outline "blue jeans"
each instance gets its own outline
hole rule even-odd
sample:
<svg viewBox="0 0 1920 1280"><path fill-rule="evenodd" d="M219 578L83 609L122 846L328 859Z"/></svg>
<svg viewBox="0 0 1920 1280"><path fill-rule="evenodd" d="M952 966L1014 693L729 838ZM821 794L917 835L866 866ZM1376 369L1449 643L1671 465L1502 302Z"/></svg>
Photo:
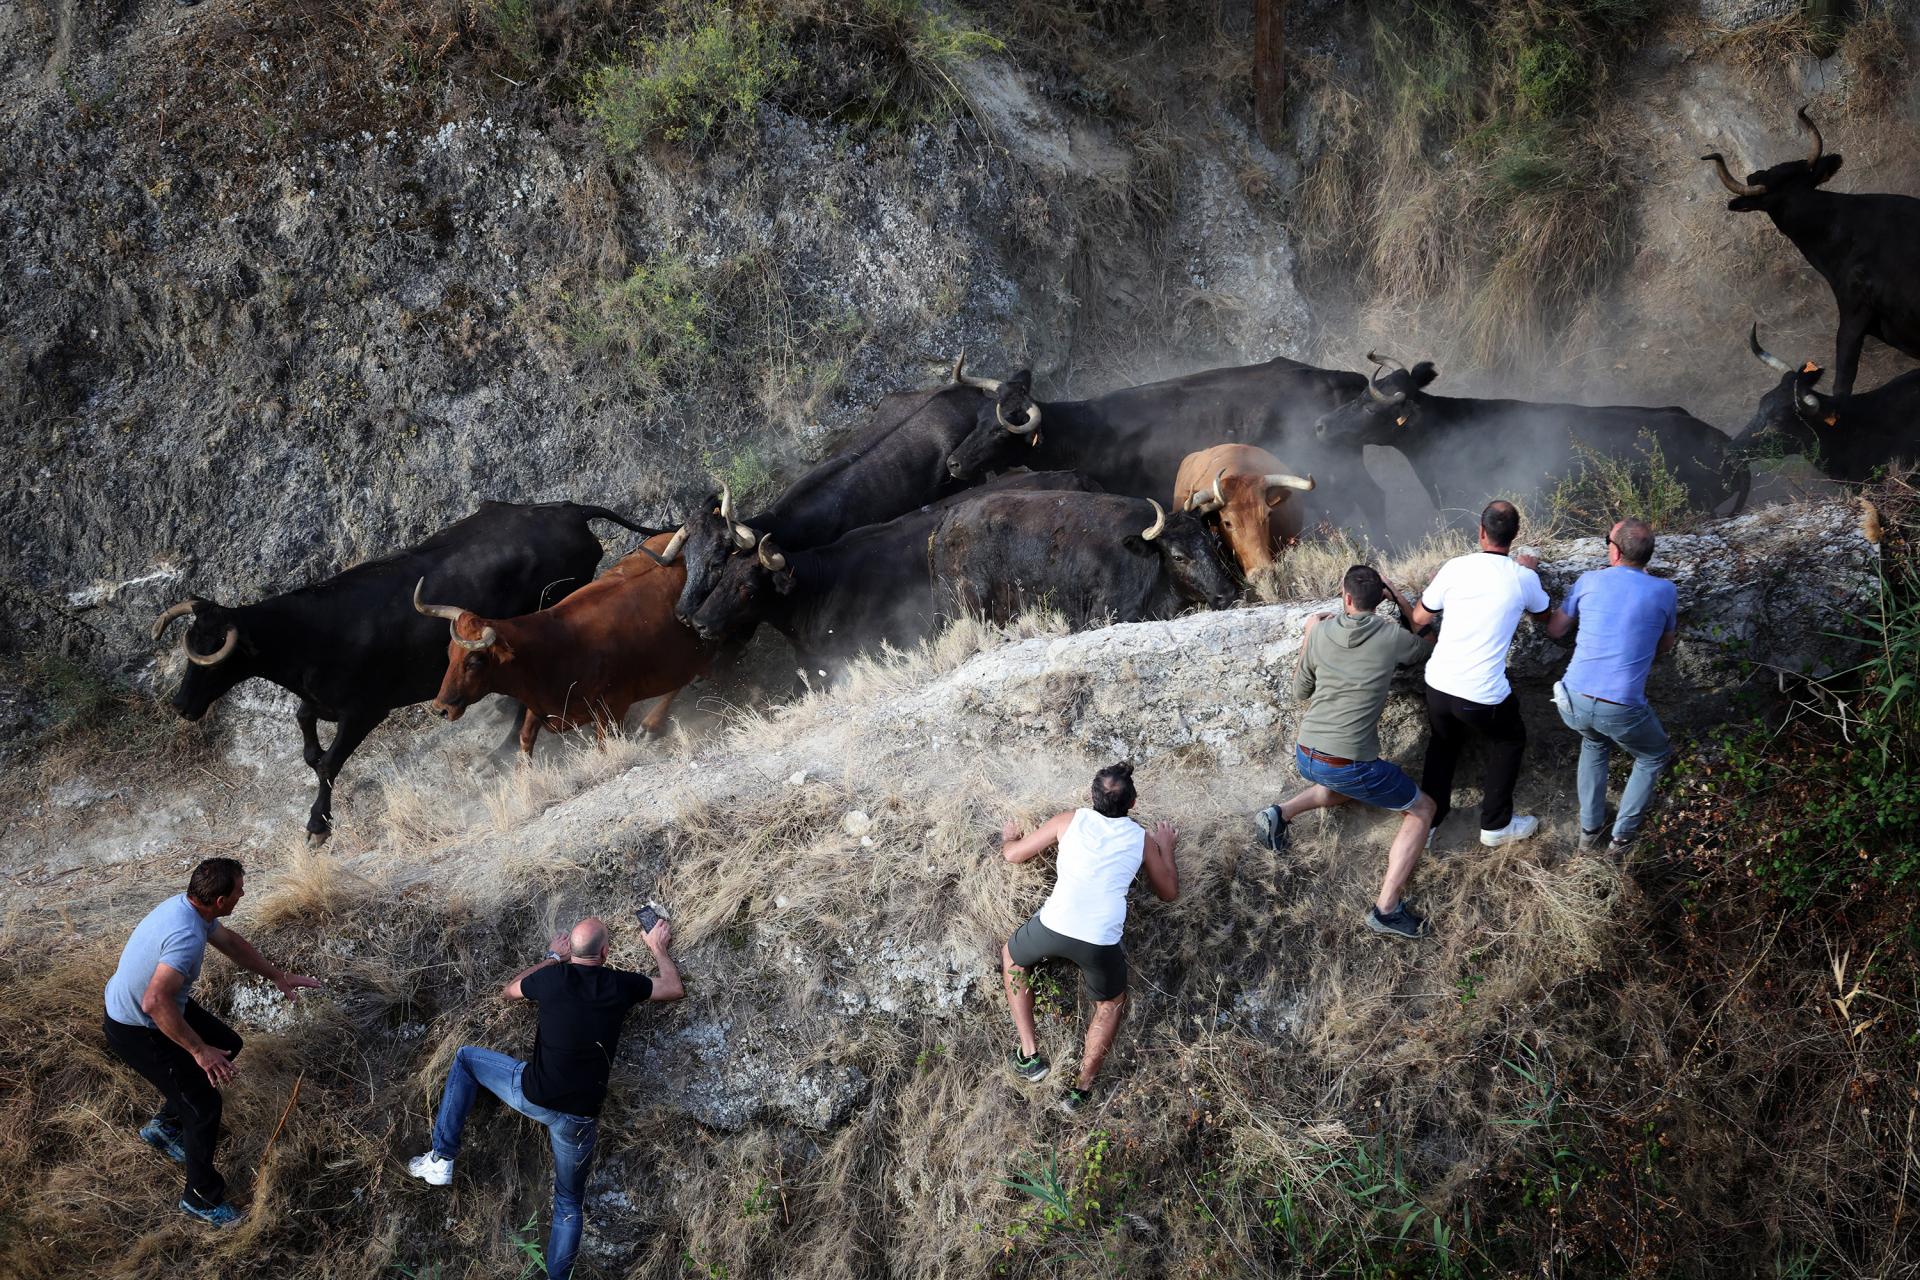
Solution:
<svg viewBox="0 0 1920 1280"><path fill-rule="evenodd" d="M1296 745L1296 767L1302 778L1310 783L1323 786L1351 800L1396 812L1405 812L1413 806L1419 795L1419 789L1410 777L1393 762L1383 759L1356 762L1346 766L1335 766L1308 755L1304 749Z"/></svg>
<svg viewBox="0 0 1920 1280"><path fill-rule="evenodd" d="M466 1045L456 1052L433 1128L433 1151L449 1161L458 1154L465 1120L479 1089L484 1088L512 1108L548 1127L555 1165L553 1219L545 1255L547 1274L554 1280L568 1280L582 1236L584 1191L597 1137L597 1119L550 1110L528 1100L521 1087L527 1064L502 1053Z"/></svg>
<svg viewBox="0 0 1920 1280"><path fill-rule="evenodd" d="M1583 738L1578 770L1578 786L1582 831L1598 832L1604 824L1610 751L1617 746L1633 757L1634 765L1622 796L1612 835L1615 840L1631 840L1636 833L1653 795L1655 782L1673 755L1668 737L1650 705L1611 703L1568 689L1555 700L1564 723Z"/></svg>

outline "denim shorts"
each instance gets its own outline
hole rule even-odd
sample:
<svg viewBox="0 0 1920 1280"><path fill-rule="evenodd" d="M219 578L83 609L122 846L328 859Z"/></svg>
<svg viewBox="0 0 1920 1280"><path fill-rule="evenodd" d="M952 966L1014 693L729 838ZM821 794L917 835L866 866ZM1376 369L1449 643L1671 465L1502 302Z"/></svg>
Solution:
<svg viewBox="0 0 1920 1280"><path fill-rule="evenodd" d="M1408 774L1391 761L1378 759L1341 766L1330 765L1307 754L1305 750L1296 746L1296 767L1306 781L1324 786L1352 800L1391 811L1404 812L1414 804L1419 794L1418 787Z"/></svg>

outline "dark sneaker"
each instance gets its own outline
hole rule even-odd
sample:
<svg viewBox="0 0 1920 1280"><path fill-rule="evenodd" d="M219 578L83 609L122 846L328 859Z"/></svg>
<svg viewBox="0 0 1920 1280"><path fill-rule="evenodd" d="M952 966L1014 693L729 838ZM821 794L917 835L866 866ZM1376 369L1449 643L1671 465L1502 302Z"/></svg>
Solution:
<svg viewBox="0 0 1920 1280"><path fill-rule="evenodd" d="M1411 939L1417 939L1428 935L1428 926L1425 918L1415 913L1403 902L1391 912L1383 915L1376 907L1369 907L1366 917L1366 926L1374 932Z"/></svg>
<svg viewBox="0 0 1920 1280"><path fill-rule="evenodd" d="M1289 822L1282 814L1279 805L1271 805L1256 814L1255 822L1257 835L1263 846L1276 854L1290 847Z"/></svg>
<svg viewBox="0 0 1920 1280"><path fill-rule="evenodd" d="M179 1203L179 1207L182 1211L199 1220L213 1226L220 1227L230 1226L238 1222L241 1214L230 1204L225 1203L209 1208L196 1207L183 1198Z"/></svg>
<svg viewBox="0 0 1920 1280"><path fill-rule="evenodd" d="M1634 849L1638 843L1638 834L1622 838L1617 837L1611 840L1608 846L1610 852L1616 855L1623 855Z"/></svg>
<svg viewBox="0 0 1920 1280"><path fill-rule="evenodd" d="M155 1117L139 1130L141 1140L172 1161L184 1164L185 1156L181 1135L178 1129Z"/></svg>
<svg viewBox="0 0 1920 1280"><path fill-rule="evenodd" d="M1058 1104L1061 1110L1069 1114L1076 1114L1089 1105L1091 1101L1091 1091L1074 1087L1070 1087L1064 1091Z"/></svg>
<svg viewBox="0 0 1920 1280"><path fill-rule="evenodd" d="M1008 1064L1013 1073L1029 1083L1037 1083L1043 1081L1050 1073L1050 1063L1040 1054L1022 1055L1017 1049L1008 1057Z"/></svg>
<svg viewBox="0 0 1920 1280"><path fill-rule="evenodd" d="M1591 831L1581 831L1576 843L1577 850L1581 852L1589 852L1599 849L1606 839L1605 829Z"/></svg>

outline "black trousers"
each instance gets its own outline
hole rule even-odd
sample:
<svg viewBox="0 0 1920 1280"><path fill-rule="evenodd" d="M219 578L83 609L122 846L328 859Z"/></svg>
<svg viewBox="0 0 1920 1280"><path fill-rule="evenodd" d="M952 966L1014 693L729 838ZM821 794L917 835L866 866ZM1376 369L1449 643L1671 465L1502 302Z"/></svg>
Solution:
<svg viewBox="0 0 1920 1280"><path fill-rule="evenodd" d="M1506 828L1513 816L1513 795L1527 738L1516 695L1510 691L1504 702L1489 706L1429 688L1426 693L1427 718L1430 733L1420 787L1436 802L1435 828L1447 817L1460 750L1469 740L1480 739L1484 754L1484 796L1479 824L1484 831Z"/></svg>
<svg viewBox="0 0 1920 1280"><path fill-rule="evenodd" d="M185 1154L187 1202L199 1208L214 1208L226 1200L226 1183L213 1162L222 1112L222 1097L190 1054L157 1029L123 1024L108 1016L102 1025L111 1050L158 1089L165 1100L156 1118L179 1129ZM186 1023L209 1045L236 1056L244 1043L239 1035L191 999L183 1010Z"/></svg>

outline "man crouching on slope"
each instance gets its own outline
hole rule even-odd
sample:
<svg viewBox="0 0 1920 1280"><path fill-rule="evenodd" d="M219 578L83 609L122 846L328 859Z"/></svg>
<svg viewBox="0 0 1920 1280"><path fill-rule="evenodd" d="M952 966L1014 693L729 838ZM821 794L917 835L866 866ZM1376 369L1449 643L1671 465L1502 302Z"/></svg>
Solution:
<svg viewBox="0 0 1920 1280"><path fill-rule="evenodd" d="M1008 1061L1015 1074L1034 1084L1046 1078L1051 1067L1038 1053L1033 996L1025 971L1049 957L1068 959L1078 967L1096 1004L1088 1029L1076 1085L1066 1090L1059 1105L1072 1113L1089 1102L1091 1086L1113 1042L1125 1007L1128 962L1121 944L1129 886L1144 863L1149 885L1160 900L1171 902L1178 897L1178 875L1174 857L1176 830L1163 820L1149 833L1128 815L1137 800L1130 763L1119 763L1101 770L1093 780L1089 807L1058 814L1024 837L1011 819L1002 828L1002 854L1008 863L1019 864L1058 844L1056 888L1036 914L1003 945L1003 980L1020 1044Z"/></svg>
<svg viewBox="0 0 1920 1280"><path fill-rule="evenodd" d="M1356 801L1405 815L1390 848L1386 875L1364 922L1375 932L1412 939L1426 933L1426 921L1402 901L1402 891L1416 864L1436 810L1436 803L1395 763L1381 759L1377 727L1397 667L1415 662L1425 650L1421 639L1374 613L1381 601L1391 593L1405 622L1412 617L1412 605L1367 565L1349 568L1342 582L1343 614L1316 613L1307 620L1294 680L1295 696L1309 701L1296 745L1296 766L1309 788L1257 814L1256 827L1262 842L1276 853L1289 845L1288 824L1305 812Z"/></svg>
<svg viewBox="0 0 1920 1280"><path fill-rule="evenodd" d="M612 1064L627 1014L638 1003L676 1001L685 993L669 951L671 928L663 917L642 936L660 971L657 979L607 966L608 938L604 922L589 916L552 940L546 960L514 977L501 992L505 1000L533 999L538 1003L538 1030L531 1060L525 1063L499 1052L466 1045L456 1052L433 1129L431 1150L409 1161L408 1173L438 1187L450 1184L467 1114L481 1088L548 1128L555 1163L553 1219L545 1255L546 1274L554 1280L568 1280L583 1232L583 1200Z"/></svg>

